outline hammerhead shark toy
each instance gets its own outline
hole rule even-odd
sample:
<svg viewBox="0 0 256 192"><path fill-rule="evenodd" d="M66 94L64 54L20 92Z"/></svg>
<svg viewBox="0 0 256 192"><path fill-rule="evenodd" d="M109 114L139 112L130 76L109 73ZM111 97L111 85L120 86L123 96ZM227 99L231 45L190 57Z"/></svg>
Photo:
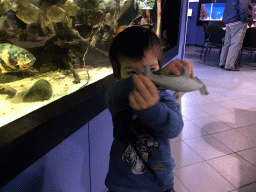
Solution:
<svg viewBox="0 0 256 192"><path fill-rule="evenodd" d="M180 99L186 92L189 92L194 91L199 89L200 93L203 95L207 95L209 94L204 83L196 77L195 78L191 78L190 79L188 70L184 66L182 67L183 71L181 75L156 75L152 74L150 67L147 65L145 65L144 72L145 76L158 86L158 89L167 89L175 91L174 96L176 100Z"/></svg>

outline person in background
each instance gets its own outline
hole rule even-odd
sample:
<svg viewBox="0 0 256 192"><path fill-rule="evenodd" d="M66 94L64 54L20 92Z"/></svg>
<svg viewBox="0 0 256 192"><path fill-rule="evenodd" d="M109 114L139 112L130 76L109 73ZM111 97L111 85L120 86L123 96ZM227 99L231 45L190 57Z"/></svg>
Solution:
<svg viewBox="0 0 256 192"><path fill-rule="evenodd" d="M240 50L241 50L243 42L247 28L247 25L251 26L253 20L252 15L252 9L250 4L250 0L227 0L226 5L225 3L225 8L222 22L226 24L226 31L225 38L220 57L219 65L221 68L225 68L225 70L230 71L239 71L239 69L235 68L235 63L238 56Z"/></svg>
<svg viewBox="0 0 256 192"><path fill-rule="evenodd" d="M109 54L109 58L113 69L114 75L117 81L109 85L106 92L105 99L107 107L111 114L114 128L113 133L114 139L111 147L110 156L109 169L105 180L105 184L108 192L175 192L174 187L174 180L173 169L175 165L171 153L170 139L176 137L181 133L183 126L183 122L179 104L174 99L166 90L158 90L155 84L144 75L144 66L149 64L154 74L172 74L180 75L183 66L187 67L190 72L190 77L194 78L193 68L193 64L180 59L173 60L162 69L162 49L159 38L152 30L139 26L132 26L119 33L114 39L110 47Z"/></svg>
<svg viewBox="0 0 256 192"><path fill-rule="evenodd" d="M252 27L256 27L256 22L252 22L254 23L250 26Z"/></svg>

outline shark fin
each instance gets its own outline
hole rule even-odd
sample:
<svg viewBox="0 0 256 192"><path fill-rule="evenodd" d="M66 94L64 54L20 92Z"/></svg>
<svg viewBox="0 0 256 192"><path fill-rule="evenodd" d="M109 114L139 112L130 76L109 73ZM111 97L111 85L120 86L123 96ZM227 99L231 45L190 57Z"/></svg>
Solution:
<svg viewBox="0 0 256 192"><path fill-rule="evenodd" d="M147 65L145 65L144 68L144 72L145 76L149 78L152 73L149 66Z"/></svg>
<svg viewBox="0 0 256 192"><path fill-rule="evenodd" d="M181 75L185 77L186 78L190 78L189 73L186 67L182 66L183 71Z"/></svg>
<svg viewBox="0 0 256 192"><path fill-rule="evenodd" d="M198 82L202 84L204 84L199 78L195 77L193 78Z"/></svg>
<svg viewBox="0 0 256 192"><path fill-rule="evenodd" d="M202 84L202 86L199 90L202 95L208 95L209 93L207 90L206 86L201 80L196 77L194 79L200 83Z"/></svg>
<svg viewBox="0 0 256 192"><path fill-rule="evenodd" d="M175 100L178 101L180 98L181 100L181 97L187 92L175 92L173 95Z"/></svg>

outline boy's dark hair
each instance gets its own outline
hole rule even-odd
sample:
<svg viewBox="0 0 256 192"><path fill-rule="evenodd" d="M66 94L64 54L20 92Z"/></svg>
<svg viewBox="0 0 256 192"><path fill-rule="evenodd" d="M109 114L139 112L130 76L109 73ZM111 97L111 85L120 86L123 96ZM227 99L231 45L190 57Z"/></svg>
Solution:
<svg viewBox="0 0 256 192"><path fill-rule="evenodd" d="M131 26L133 27L129 27L118 34L113 40L109 50L109 59L111 63L113 69L114 77L119 80L121 79L120 70L121 70L121 66L120 59L128 59L136 62L137 61L141 61L144 56L144 52L154 47L156 51L159 56L159 61L158 59L159 67L161 68L163 64L162 59L162 48L161 43L159 39L155 33L151 30L140 26Z"/></svg>

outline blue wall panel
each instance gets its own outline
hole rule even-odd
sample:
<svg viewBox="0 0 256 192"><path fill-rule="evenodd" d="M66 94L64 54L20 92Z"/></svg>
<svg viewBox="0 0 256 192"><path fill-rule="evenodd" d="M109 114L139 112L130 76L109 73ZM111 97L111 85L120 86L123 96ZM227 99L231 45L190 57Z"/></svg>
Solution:
<svg viewBox="0 0 256 192"><path fill-rule="evenodd" d="M39 191L38 192L42 190L43 182L43 178L45 170L45 157L43 157L33 164L28 168L16 177L6 185L2 188L1 187L0 192L35 192Z"/></svg>
<svg viewBox="0 0 256 192"><path fill-rule="evenodd" d="M109 158L110 150L113 140L113 129L112 118L110 113L108 109L106 109L96 117L92 120L89 122L90 154L91 179L91 192L103 192L105 188L105 180L108 169L109 163Z"/></svg>
<svg viewBox="0 0 256 192"><path fill-rule="evenodd" d="M37 192L41 191L46 192L58 191L65 192L90 192L90 185L89 162L89 153L88 130L88 123L80 129L57 146L19 175L2 188L0 192Z"/></svg>
<svg viewBox="0 0 256 192"><path fill-rule="evenodd" d="M203 26L197 26L196 23L197 23L198 7L199 3L197 2L190 2L189 5L189 9L192 9L192 16L189 16L188 18L187 29L186 40L186 44L199 45L203 45L204 39L204 31Z"/></svg>
<svg viewBox="0 0 256 192"><path fill-rule="evenodd" d="M188 33L186 35L186 44L196 44L197 40L197 33L198 33L196 24L197 20L198 7L198 3L196 2L192 2L190 3L189 4L189 9L192 9L192 16L189 16L188 18L188 22L187 27Z"/></svg>
<svg viewBox="0 0 256 192"><path fill-rule="evenodd" d="M56 191L69 192L73 191L80 192L90 192L90 186L89 165L89 152L88 129L88 123L72 135L57 146L46 155L45 172L43 186L43 191Z"/></svg>

